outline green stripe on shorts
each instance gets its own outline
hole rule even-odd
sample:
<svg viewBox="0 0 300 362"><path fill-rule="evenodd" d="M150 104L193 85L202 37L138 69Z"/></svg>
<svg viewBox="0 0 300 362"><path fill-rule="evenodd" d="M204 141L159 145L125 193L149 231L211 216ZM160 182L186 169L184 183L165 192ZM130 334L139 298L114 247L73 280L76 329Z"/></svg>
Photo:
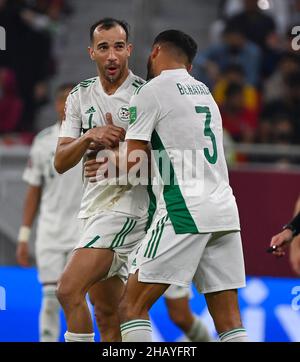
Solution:
<svg viewBox="0 0 300 362"><path fill-rule="evenodd" d="M154 250L152 256L153 259L156 255L160 240L161 240L161 237L164 229L165 223L168 219L168 216L166 216L164 221L161 227L160 232L158 236Z"/></svg>
<svg viewBox="0 0 300 362"><path fill-rule="evenodd" d="M123 233L122 237L121 237L119 242L117 246L119 247L123 245L126 237L127 237L134 228L136 226L137 222L136 220L131 220L131 224L128 229L127 229L125 233Z"/></svg>
<svg viewBox="0 0 300 362"><path fill-rule="evenodd" d="M93 239L89 242L89 243L84 246L84 248L88 248L92 246L91 245L95 243L99 238L100 240L100 236L98 235Z"/></svg>
<svg viewBox="0 0 300 362"><path fill-rule="evenodd" d="M159 242L161 238L164 227L164 225L168 218L168 215L167 215L164 217L158 222L155 230L152 230L152 234L147 246L147 248L145 252L144 257L150 258L154 258L156 254L158 248Z"/></svg>
<svg viewBox="0 0 300 362"><path fill-rule="evenodd" d="M127 235L132 231L135 226L137 222L135 220L128 218L127 219L125 223L119 233L117 233L111 244L110 248L112 249L119 246L123 245L124 242Z"/></svg>

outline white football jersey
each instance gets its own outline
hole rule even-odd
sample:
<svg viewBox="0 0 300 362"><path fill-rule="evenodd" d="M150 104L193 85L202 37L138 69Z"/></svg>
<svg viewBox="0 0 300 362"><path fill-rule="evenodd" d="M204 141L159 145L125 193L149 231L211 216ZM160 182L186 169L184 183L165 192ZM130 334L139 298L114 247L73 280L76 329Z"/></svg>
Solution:
<svg viewBox="0 0 300 362"><path fill-rule="evenodd" d="M76 138L80 137L82 133L94 127L106 125L105 118L106 113L112 113L113 123L117 126L127 129L129 121L129 101L134 92L144 81L130 72L127 78L114 94L109 95L104 91L99 77L92 78L78 84L69 94L66 104L66 118L63 122L61 128L60 137L67 137ZM91 183L85 178L84 185L84 191L78 218L86 218L104 210L111 210L134 216L144 216L148 210L148 195L145 187L140 185L133 187L130 185L109 185L106 180L99 181L95 183Z"/></svg>
<svg viewBox="0 0 300 362"><path fill-rule="evenodd" d="M140 87L132 98L130 104L130 124L126 134L126 139L132 139L150 141L156 160L163 160L155 166L157 184L163 183L163 187L157 187L156 200L151 195L151 201L156 202L158 209L165 209L168 213L177 234L186 233L202 233L218 231L239 230L240 226L237 206L228 179L228 172L223 149L222 121L218 107L208 89L204 84L196 80L184 69L177 69L164 71L157 77Z"/></svg>
<svg viewBox="0 0 300 362"><path fill-rule="evenodd" d="M79 164L71 170L62 175L56 172L53 162L59 134L59 125L58 123L40 132L35 138L30 153L30 158L23 175L23 180L33 186L42 186L42 193L40 205L40 212L37 227L37 237L36 244L37 248L68 251L74 248L76 244L79 230L77 217L82 193L82 168Z"/></svg>

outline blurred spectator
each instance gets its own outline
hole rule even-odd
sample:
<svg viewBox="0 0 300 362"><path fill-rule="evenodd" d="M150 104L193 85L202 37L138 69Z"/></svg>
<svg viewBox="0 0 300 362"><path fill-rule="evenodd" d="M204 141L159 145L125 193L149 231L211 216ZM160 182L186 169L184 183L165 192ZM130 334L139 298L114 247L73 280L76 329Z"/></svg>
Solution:
<svg viewBox="0 0 300 362"><path fill-rule="evenodd" d="M243 104L246 108L253 111L257 113L260 111L260 97L258 92L255 87L250 84L246 83L245 76L243 69L240 65L236 64L232 64L227 67L217 83L213 91L213 95L218 105L221 106L223 105L225 98L225 92L229 83L236 83L242 85Z"/></svg>
<svg viewBox="0 0 300 362"><path fill-rule="evenodd" d="M289 52L283 54L276 70L272 76L265 82L264 87L264 100L267 102L271 101L275 99L282 98L284 95L284 91L285 81L291 73L297 72L300 68L300 57L294 53L287 53Z"/></svg>
<svg viewBox="0 0 300 362"><path fill-rule="evenodd" d="M292 127L294 131L294 135L292 141L299 144L300 142L300 106L299 108L300 100L300 70L290 73L284 82L283 92L283 96L270 102L266 104L263 113L263 118L268 119L271 123L278 119L278 117L285 117L289 119Z"/></svg>
<svg viewBox="0 0 300 362"><path fill-rule="evenodd" d="M257 0L244 0L244 10L236 15L229 19L229 24L235 27L241 31L246 37L248 39L257 44L260 48L265 49L269 47L269 43L270 39L276 31L276 26L273 18L266 14L258 7Z"/></svg>
<svg viewBox="0 0 300 362"><path fill-rule="evenodd" d="M292 144L294 136L294 131L293 126L291 120L286 117L281 117L276 120L273 130L274 130L273 142L276 144L287 145Z"/></svg>
<svg viewBox="0 0 300 362"><path fill-rule="evenodd" d="M0 23L6 30L6 44L7 50L1 54L0 62L0 66L12 68L15 72L19 91L23 102L23 110L21 122L19 122L18 131L34 131L36 110L48 101L48 85L49 81L56 71L56 62L53 51L53 26L54 22L59 20L61 15L65 10L66 0L4 0L0 0Z"/></svg>
<svg viewBox="0 0 300 362"><path fill-rule="evenodd" d="M235 83L230 83L227 87L225 94L225 99L223 104L220 108L221 113L223 122L223 126L230 134L234 141L239 142L253 142L255 135L255 131L257 124L257 113L251 110L246 108L243 103L243 88L241 84Z"/></svg>
<svg viewBox="0 0 300 362"><path fill-rule="evenodd" d="M5 68L0 68L0 130L0 134L11 132L15 131L19 122L21 118L22 106L22 102L17 93L15 75L13 71Z"/></svg>
<svg viewBox="0 0 300 362"><path fill-rule="evenodd" d="M300 25L300 0L290 0L292 4L291 12L289 20L289 24L288 25L294 24L296 25Z"/></svg>
<svg viewBox="0 0 300 362"><path fill-rule="evenodd" d="M276 31L276 24L272 17L267 14L259 8L257 0L244 0L244 10L240 13L234 16L228 20L228 24L235 27L241 31L249 41L251 41L258 45L263 52L262 76L266 78L272 74L277 64L280 57L280 39Z"/></svg>
<svg viewBox="0 0 300 362"><path fill-rule="evenodd" d="M237 27L227 26L223 35L223 41L219 44L214 45L202 53L198 53L194 61L193 75L197 79L206 83L209 87L213 86L219 74L216 70L222 73L231 64L239 64L242 68L245 74L246 82L254 86L257 86L259 82L259 78L261 62L261 53L258 47L254 44L246 40L245 36L241 33Z"/></svg>
<svg viewBox="0 0 300 362"><path fill-rule="evenodd" d="M259 122L256 130L255 143L262 143L269 144L273 142L273 125L270 119L266 118L261 118Z"/></svg>
<svg viewBox="0 0 300 362"><path fill-rule="evenodd" d="M264 14L270 15L274 20L280 34L284 34L287 27L290 23L291 17L295 10L295 3L300 0L257 0L258 7L266 13ZM223 15L228 18L241 12L244 10L244 1L238 0L222 0L220 6L222 10Z"/></svg>

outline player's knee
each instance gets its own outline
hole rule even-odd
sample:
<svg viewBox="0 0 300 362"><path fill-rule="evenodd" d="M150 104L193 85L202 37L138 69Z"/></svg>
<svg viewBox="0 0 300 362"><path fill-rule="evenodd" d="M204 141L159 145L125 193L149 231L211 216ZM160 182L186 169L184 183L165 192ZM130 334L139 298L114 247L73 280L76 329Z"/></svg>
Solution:
<svg viewBox="0 0 300 362"><path fill-rule="evenodd" d="M72 284L67 284L69 283L64 282L64 280L60 280L57 285L56 294L57 298L62 306L66 306L80 303L81 297L81 296L76 289L77 288L73 288Z"/></svg>

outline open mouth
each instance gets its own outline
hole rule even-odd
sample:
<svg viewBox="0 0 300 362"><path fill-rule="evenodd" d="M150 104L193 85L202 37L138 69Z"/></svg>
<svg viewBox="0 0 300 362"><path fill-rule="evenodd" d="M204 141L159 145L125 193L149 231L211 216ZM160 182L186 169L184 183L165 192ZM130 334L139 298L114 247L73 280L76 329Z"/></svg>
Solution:
<svg viewBox="0 0 300 362"><path fill-rule="evenodd" d="M116 66L111 66L107 67L108 74L111 75L115 75L117 71L118 67Z"/></svg>

